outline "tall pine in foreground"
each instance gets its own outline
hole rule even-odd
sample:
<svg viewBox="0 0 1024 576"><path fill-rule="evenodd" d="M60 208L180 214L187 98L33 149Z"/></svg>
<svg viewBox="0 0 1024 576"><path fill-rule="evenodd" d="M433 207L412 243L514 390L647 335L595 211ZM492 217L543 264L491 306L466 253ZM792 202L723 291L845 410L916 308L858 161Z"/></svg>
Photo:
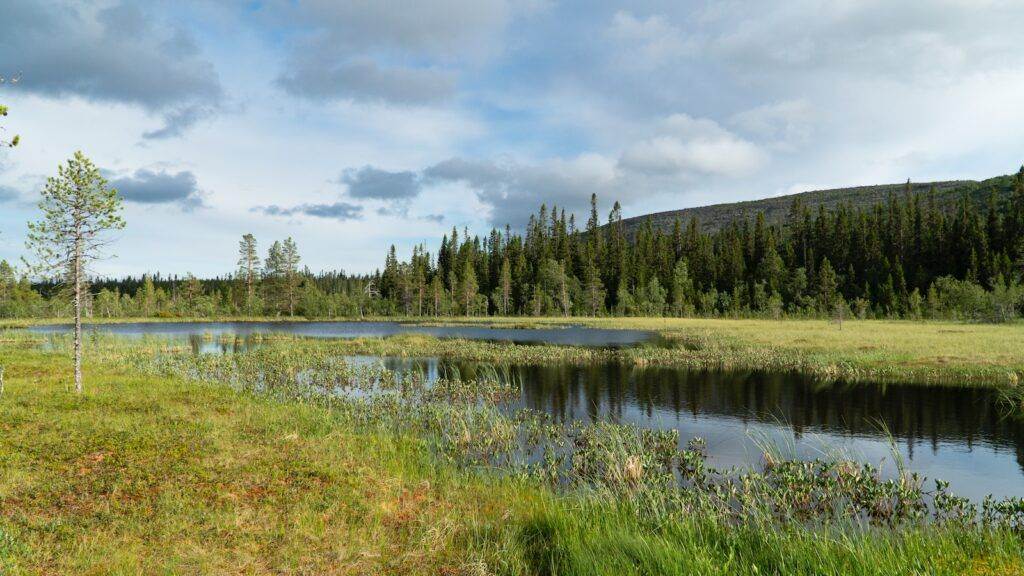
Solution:
<svg viewBox="0 0 1024 576"><path fill-rule="evenodd" d="M81 325L83 308L86 303L85 286L89 264L103 256L104 250L110 243L109 231L123 229L125 223L121 215L122 203L116 191L108 186L97 167L79 151L66 164L59 167L57 176L49 178L42 192L39 207L43 214L42 220L29 224L27 247L37 255L36 272L42 275L60 275L72 289L74 312L74 380L76 393L81 393L83 388L81 363L82 355Z"/></svg>

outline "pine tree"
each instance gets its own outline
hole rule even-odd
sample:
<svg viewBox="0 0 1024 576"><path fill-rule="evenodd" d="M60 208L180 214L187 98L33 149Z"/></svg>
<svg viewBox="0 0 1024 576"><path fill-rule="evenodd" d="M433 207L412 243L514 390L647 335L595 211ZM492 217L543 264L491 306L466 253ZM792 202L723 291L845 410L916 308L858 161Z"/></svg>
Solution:
<svg viewBox="0 0 1024 576"><path fill-rule="evenodd" d="M416 315L423 315L423 304L427 286L425 273L422 267L416 265L413 275L413 285L414 297L416 304Z"/></svg>
<svg viewBox="0 0 1024 576"><path fill-rule="evenodd" d="M432 311L434 316L439 316L442 312L442 307L445 294L445 290L439 273L436 273L433 278L430 285L430 290L432 302Z"/></svg>
<svg viewBox="0 0 1024 576"><path fill-rule="evenodd" d="M74 339L74 379L76 392L82 393L82 344L81 331L82 313L88 297L84 290L90 263L101 257L109 242L109 232L125 228L125 222L121 216L122 202L116 191L108 186L97 167L79 151L66 164L59 167L57 176L49 179L44 187L39 207L43 214L42 220L30 224L26 245L35 252L38 260L37 272L44 274L61 274L72 289L75 318Z"/></svg>
<svg viewBox="0 0 1024 576"><path fill-rule="evenodd" d="M292 238L288 237L284 242L282 246L283 250L284 277L285 281L284 285L285 293L289 316L294 316L296 304L297 304L301 282L299 270L300 257L297 246Z"/></svg>
<svg viewBox="0 0 1024 576"><path fill-rule="evenodd" d="M301 278L298 268L300 259L295 242L290 237L283 242L276 241L271 245L265 262L264 271L266 280L265 287L268 291L268 300L274 302L276 311L280 313L287 313L293 317L298 300Z"/></svg>
<svg viewBox="0 0 1024 576"><path fill-rule="evenodd" d="M252 315L255 302L255 298L260 271L260 260L258 255L257 242L253 234L244 234L239 244L238 274L245 286L245 306L246 314Z"/></svg>
<svg viewBox="0 0 1024 576"><path fill-rule="evenodd" d="M198 308L197 304L200 298L203 294L203 290L201 282L192 274L188 273L182 288L182 298L185 311L187 316L195 316Z"/></svg>
<svg viewBox="0 0 1024 576"><path fill-rule="evenodd" d="M1006 233L1007 247L1016 266L1016 270L1021 282L1024 282L1024 166L1022 166L1015 177L1014 184L1014 189L1010 203L1007 219L1008 223Z"/></svg>

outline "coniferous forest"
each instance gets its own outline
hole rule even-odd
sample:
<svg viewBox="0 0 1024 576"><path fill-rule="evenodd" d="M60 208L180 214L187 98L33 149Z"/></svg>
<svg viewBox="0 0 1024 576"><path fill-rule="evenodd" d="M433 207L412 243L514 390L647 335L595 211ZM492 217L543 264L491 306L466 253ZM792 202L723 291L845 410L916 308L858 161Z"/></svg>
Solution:
<svg viewBox="0 0 1024 576"><path fill-rule="evenodd" d="M218 278L144 276L140 278L95 279L90 286L89 310L93 317L150 316L176 317L225 315L330 317L495 315L558 316L656 316L950 318L983 321L1008 321L1024 313L1024 167L1013 178L1008 195L992 191L982 205L965 195L953 203L939 203L934 192L912 192L910 185L886 201L867 206L809 207L797 195L784 222L769 224L762 213L746 215L714 230L705 230L696 219L678 220L667 230L648 222L632 229L625 228L617 201L605 217L592 196L589 218L583 224L557 207L541 206L522 233L496 229L484 238L453 228L433 254L422 244L404 261L392 246L381 270L371 275L348 275L342 272L313 273L301 267L299 248L292 239L272 243L264 259L255 238L247 234L240 243L237 272ZM68 313L57 282L31 283L6 262L0 263L0 317L62 316Z"/></svg>

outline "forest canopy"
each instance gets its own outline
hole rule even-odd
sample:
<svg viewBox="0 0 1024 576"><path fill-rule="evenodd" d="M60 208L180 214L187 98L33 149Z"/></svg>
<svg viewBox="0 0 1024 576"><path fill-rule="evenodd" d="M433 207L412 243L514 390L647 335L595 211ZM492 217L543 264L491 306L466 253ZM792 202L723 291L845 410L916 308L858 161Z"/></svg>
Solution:
<svg viewBox="0 0 1024 576"><path fill-rule="evenodd" d="M601 218L595 195L587 222L580 227L573 216L555 207L541 206L522 233L496 228L483 238L453 228L433 254L423 245L415 247L409 260L400 260L393 245L387 252L383 268L370 276L299 270L299 247L290 239L272 244L264 263L256 257L256 239L247 234L240 248L239 272L212 279L150 277L94 280L91 287L90 313L100 317L137 316L296 315L309 317L505 315L751 316L949 318L1003 322L1024 315L1024 167L1013 178L1010 194L989 193L983 206L966 194L952 202L940 202L935 191L921 192L910 186L870 205L809 206L797 195L783 220L769 223L763 212L743 214L714 229L707 229L695 218L675 220L669 228L648 221L627 231L617 201L606 218ZM66 315L53 283L30 283L5 262L0 264L0 317Z"/></svg>

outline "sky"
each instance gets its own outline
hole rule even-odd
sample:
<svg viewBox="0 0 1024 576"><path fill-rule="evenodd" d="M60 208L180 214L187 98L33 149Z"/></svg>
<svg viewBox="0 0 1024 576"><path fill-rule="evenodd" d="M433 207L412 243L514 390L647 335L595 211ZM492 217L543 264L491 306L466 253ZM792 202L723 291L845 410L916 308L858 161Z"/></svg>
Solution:
<svg viewBox="0 0 1024 576"><path fill-rule="evenodd" d="M0 24L0 76L19 80L0 84L0 102L10 108L0 138L21 135L20 146L0 151L0 259L21 260L27 221L37 219L39 190L76 149L90 157L125 200L126 229L118 233L110 256L95 267L99 275L154 273L212 276L233 272L240 236L253 232L264 251L273 240L292 236L309 269L369 272L379 267L391 243L406 257L419 242L435 252L440 237L455 227L484 235L494 226L519 228L543 201L586 218L591 193L597 193L603 217L617 199L625 216L832 187L896 182L983 178L1015 172L1024 159L1024 3L1017 0L770 0L686 1L433 0L97 1L4 0Z"/></svg>

